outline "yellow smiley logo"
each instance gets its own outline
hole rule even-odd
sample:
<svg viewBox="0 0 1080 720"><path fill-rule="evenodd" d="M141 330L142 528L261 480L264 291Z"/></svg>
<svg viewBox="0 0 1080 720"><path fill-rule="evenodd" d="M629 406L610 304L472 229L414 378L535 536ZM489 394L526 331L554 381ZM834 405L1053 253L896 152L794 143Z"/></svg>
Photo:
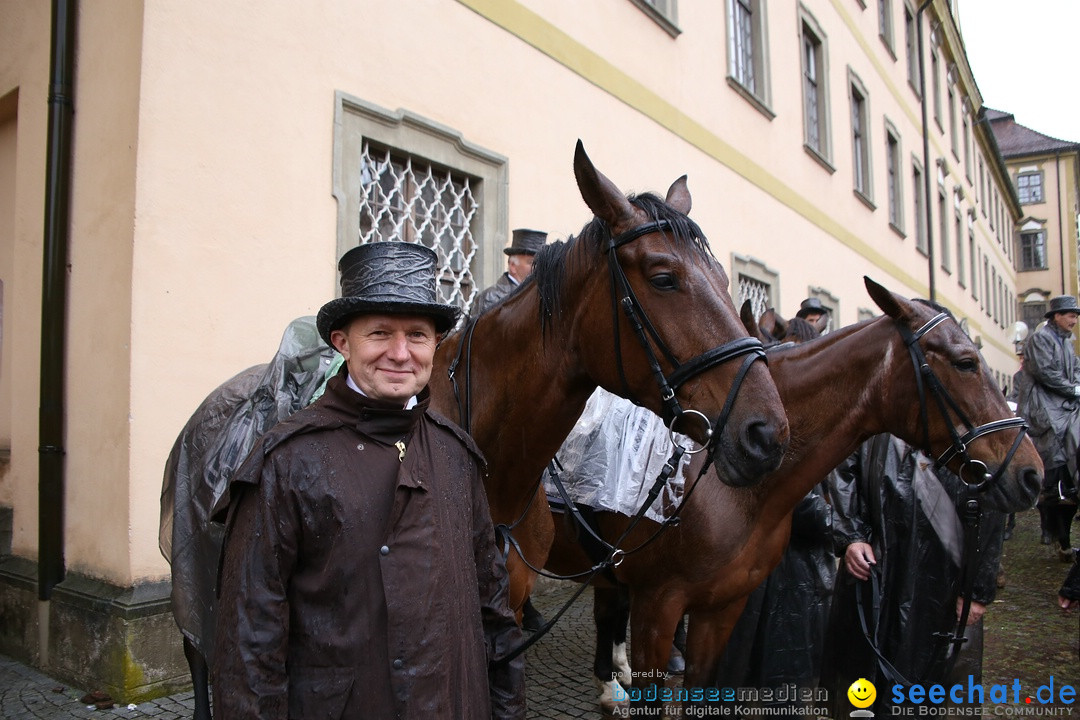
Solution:
<svg viewBox="0 0 1080 720"><path fill-rule="evenodd" d="M849 687L847 694L849 700L854 707L862 709L866 708L873 704L876 698L876 689L874 685L865 678L860 678Z"/></svg>

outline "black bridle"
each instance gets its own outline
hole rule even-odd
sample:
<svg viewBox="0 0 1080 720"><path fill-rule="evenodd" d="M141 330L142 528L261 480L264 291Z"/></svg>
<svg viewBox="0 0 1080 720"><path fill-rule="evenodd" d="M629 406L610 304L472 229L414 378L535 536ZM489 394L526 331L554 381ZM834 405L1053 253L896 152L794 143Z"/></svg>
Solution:
<svg viewBox="0 0 1080 720"><path fill-rule="evenodd" d="M617 257L617 249L647 234L672 230L669 220L658 219L613 236L608 232L607 254L611 281L612 318L615 350L620 380L626 396L630 395L622 358L618 312L620 306L643 349L659 390L663 411L662 415L672 430L683 416L694 414L705 422L706 446L713 446L718 440L729 418L740 387L755 360L768 361L762 344L757 338L742 337L713 348L685 362L680 362L667 346L641 306ZM698 411L683 409L675 395L680 386L690 379L715 366L740 357L744 359L733 381L721 413L714 422ZM664 374L654 346L673 369L669 375Z"/></svg>
<svg viewBox="0 0 1080 720"><path fill-rule="evenodd" d="M937 643L927 668L926 678L946 677L962 646L966 642L965 631L969 615L975 574L973 566L977 554L981 511L979 496L999 481L1018 450L1028 430L1027 422L1021 417L1008 418L974 426L945 388L933 371L919 342L924 335L948 318L947 314L939 313L913 333L897 321L897 326L914 364L924 451L932 457L929 434L927 389L931 394L951 436L952 445L935 459L935 469L941 468L959 456L961 463L957 474L965 489L959 512L964 534L964 541L959 594L963 601L957 623L951 632L940 632L933 634ZM1018 428L1017 437L996 472L991 475L983 462L973 459L968 451L968 445L981 436L1013 428ZM857 608L864 635L877 657L879 667L889 682L907 687L913 685L890 664L873 641L861 593L857 591ZM871 588L874 606L873 617L877 618L880 595L877 568L873 566ZM965 429L963 436L957 431L953 416Z"/></svg>
<svg viewBox="0 0 1080 720"><path fill-rule="evenodd" d="M902 324L896 323L914 365L924 449L932 456L929 436L927 388L931 394L951 436L952 445L935 460L935 468L943 467L957 457L962 458L958 475L970 492L977 493L986 491L1000 479L1018 450L1028 430L1026 422L1022 417L1012 417L974 426L963 412L931 369L919 341L925 335L949 317L944 313L939 313L913 333ZM968 445L976 439L988 434L1014 428L1019 429L1016 439L997 471L991 475L983 462L973 459L968 452ZM953 416L967 431L962 436L957 430Z"/></svg>

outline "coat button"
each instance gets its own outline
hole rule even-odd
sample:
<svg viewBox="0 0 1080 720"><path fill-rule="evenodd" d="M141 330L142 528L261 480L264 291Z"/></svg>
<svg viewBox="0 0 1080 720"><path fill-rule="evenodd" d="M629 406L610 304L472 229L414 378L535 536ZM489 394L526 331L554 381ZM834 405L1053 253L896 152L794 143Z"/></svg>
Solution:
<svg viewBox="0 0 1080 720"><path fill-rule="evenodd" d="M381 547L379 551L381 555L385 556L389 554L390 550L388 546L385 545Z"/></svg>
<svg viewBox="0 0 1080 720"><path fill-rule="evenodd" d="M399 670L403 668L404 664L403 660L399 659L395 659L393 662L393 668L397 670Z"/></svg>

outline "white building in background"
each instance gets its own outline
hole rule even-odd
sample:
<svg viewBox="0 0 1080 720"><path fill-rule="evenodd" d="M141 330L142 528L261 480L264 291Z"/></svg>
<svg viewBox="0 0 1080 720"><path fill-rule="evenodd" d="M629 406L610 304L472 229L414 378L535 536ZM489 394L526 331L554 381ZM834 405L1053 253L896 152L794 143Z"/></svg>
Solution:
<svg viewBox="0 0 1080 720"><path fill-rule="evenodd" d="M733 278L732 294L790 317L808 295L830 306L837 324L850 324L877 311L862 287L864 274L906 296L934 296L964 320L1002 382L1017 368L1008 332L1016 317L1015 227L1022 210L994 140L949 2L892 0L527 0L78 2L57 0L72 13L74 76L69 86L50 88L50 6L38 0L10 0L0 5L0 279L3 283L0 422L0 651L124 700L165 692L186 681L178 635L168 614L169 566L156 549L162 464L183 423L212 388L244 367L269 360L288 321L314 312L337 291L335 261L344 250L403 222L407 238L443 248L447 297L463 304L500 274L511 227L538 227L556 239L578 231L590 217L572 179L572 152L579 137L600 170L625 190L663 192L676 177L688 173L695 217ZM59 328L59 378L45 388L62 394L62 441L42 442L37 419L42 390L42 332ZM66 193L46 205L50 106L70 115L70 181L57 174ZM43 303L43 266L60 267L65 302ZM60 264L46 265L48 237L67 236Z"/></svg>

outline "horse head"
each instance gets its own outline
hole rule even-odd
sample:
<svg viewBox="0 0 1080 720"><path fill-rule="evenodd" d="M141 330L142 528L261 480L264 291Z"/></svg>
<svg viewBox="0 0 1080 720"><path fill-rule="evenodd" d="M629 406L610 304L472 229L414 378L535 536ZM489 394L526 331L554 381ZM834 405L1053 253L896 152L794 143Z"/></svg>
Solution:
<svg viewBox="0 0 1080 720"><path fill-rule="evenodd" d="M904 426L918 428L914 435L902 438L954 472L972 488L984 493L989 506L1007 512L1030 508L1039 492L1043 470L1041 460L1021 421L1010 409L979 350L948 311L926 302L907 300L865 277L866 288L877 305L894 321L903 340L900 352L883 372L905 375L892 377L896 402L885 404L906 415Z"/></svg>
<svg viewBox="0 0 1080 720"><path fill-rule="evenodd" d="M697 225L687 217L692 202L685 175L672 183L665 199L650 193L627 197L593 166L579 140L573 164L579 191L596 217L562 249L548 247L537 258L534 274L541 284L550 255L563 252L577 270L563 281L564 291L573 286L578 295L565 317L586 373L597 384L657 413L675 429L707 447L731 484L752 484L779 465L788 441L788 423L779 395L764 363L760 342L747 334L728 292L728 278ZM541 311L546 322L559 312L543 302Z"/></svg>

